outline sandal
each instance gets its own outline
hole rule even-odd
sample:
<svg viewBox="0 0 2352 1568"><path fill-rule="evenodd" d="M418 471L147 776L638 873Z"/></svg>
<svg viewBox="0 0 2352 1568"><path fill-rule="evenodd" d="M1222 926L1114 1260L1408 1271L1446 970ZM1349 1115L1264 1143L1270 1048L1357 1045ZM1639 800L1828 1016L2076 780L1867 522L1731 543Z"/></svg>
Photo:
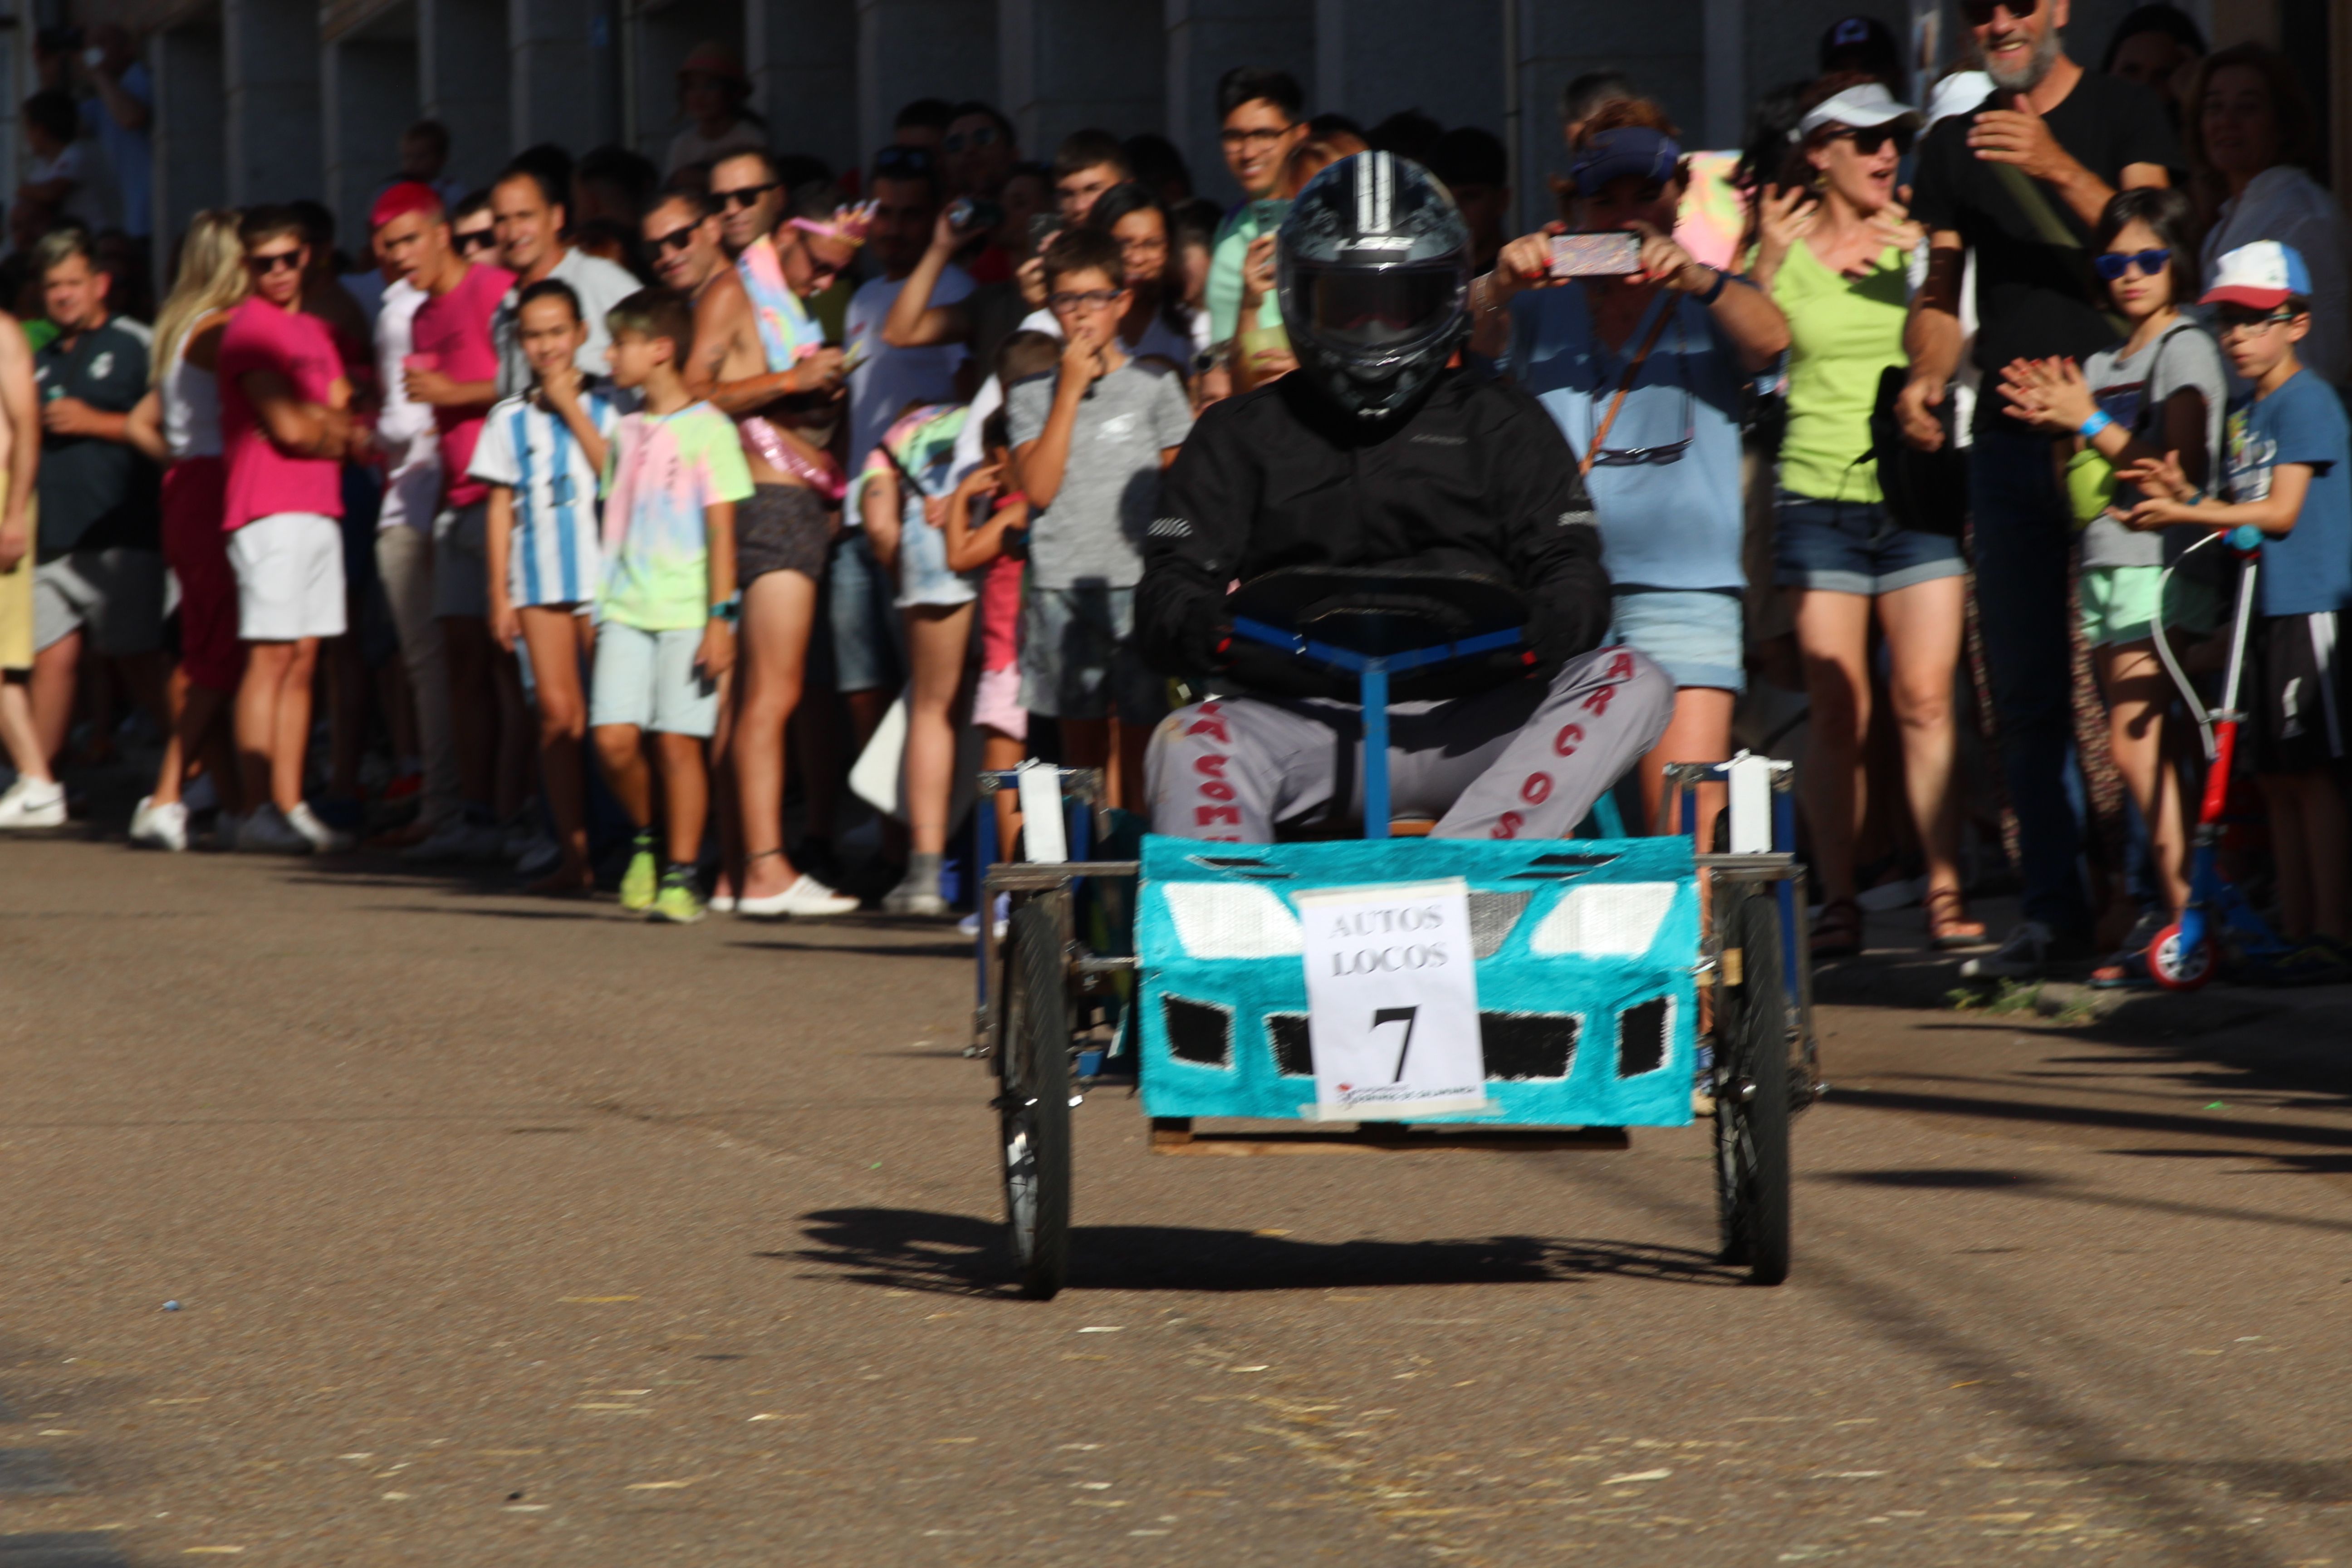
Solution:
<svg viewBox="0 0 2352 1568"><path fill-rule="evenodd" d="M1812 926L1810 946L1811 957L1816 961L1856 956L1864 950L1863 913L1857 902L1850 898L1826 901Z"/></svg>
<svg viewBox="0 0 2352 1568"><path fill-rule="evenodd" d="M2097 989L2153 989L2156 984L2150 970L2147 948L2126 948L2112 955L2106 962L2093 971L2089 984Z"/></svg>
<svg viewBox="0 0 2352 1568"><path fill-rule="evenodd" d="M1936 952L1987 945L1988 929L1982 922L1966 917L1964 895L1959 889L1931 889L1923 899L1929 936L1928 948Z"/></svg>

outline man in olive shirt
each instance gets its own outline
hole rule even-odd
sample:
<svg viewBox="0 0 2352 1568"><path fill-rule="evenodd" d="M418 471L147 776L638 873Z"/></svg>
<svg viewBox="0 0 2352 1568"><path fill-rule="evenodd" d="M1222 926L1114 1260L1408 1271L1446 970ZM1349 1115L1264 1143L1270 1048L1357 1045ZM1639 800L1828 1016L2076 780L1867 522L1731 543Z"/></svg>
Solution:
<svg viewBox="0 0 2352 1568"><path fill-rule="evenodd" d="M160 543L156 470L127 442L127 415L146 393L149 361L144 342L111 319L108 310L109 275L99 269L86 231L67 228L46 236L35 252L47 309L59 333L35 356L44 433L37 483L40 509L35 586L36 659L31 689L35 723L47 755L54 757L64 742L74 705L76 673L86 636L98 654L116 661L134 698L161 725L168 721L164 695L165 663L161 650L164 573Z"/></svg>

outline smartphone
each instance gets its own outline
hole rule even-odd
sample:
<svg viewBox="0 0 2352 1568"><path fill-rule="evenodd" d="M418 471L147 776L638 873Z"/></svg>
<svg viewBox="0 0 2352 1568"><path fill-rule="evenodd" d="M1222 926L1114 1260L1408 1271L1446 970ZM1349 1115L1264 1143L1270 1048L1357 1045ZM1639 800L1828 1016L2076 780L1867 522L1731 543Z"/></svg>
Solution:
<svg viewBox="0 0 2352 1568"><path fill-rule="evenodd" d="M1554 278L1630 275L1641 271L1640 254L1643 240L1640 235L1623 231L1604 231L1552 236L1549 275Z"/></svg>
<svg viewBox="0 0 2352 1568"><path fill-rule="evenodd" d="M1003 208L997 203L982 197L964 196L956 198L950 205L947 216L952 227L961 232L972 232L993 228L1003 223L1005 216Z"/></svg>
<svg viewBox="0 0 2352 1568"><path fill-rule="evenodd" d="M1064 220L1055 213L1044 213L1032 216L1028 225L1028 243L1032 255L1041 251L1053 236L1065 226Z"/></svg>

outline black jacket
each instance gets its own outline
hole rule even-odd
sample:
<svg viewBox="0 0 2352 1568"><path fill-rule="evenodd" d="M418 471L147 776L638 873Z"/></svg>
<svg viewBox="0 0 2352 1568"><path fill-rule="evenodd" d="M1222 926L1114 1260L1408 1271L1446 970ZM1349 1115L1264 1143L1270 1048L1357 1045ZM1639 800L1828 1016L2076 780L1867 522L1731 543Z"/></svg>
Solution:
<svg viewBox="0 0 2352 1568"><path fill-rule="evenodd" d="M1286 566L1376 567L1480 574L1513 584L1530 603L1536 675L1548 679L1562 661L1600 645L1612 619L1610 589L1588 494L1570 447L1538 402L1512 384L1473 380L1456 369L1443 374L1419 406L1401 421L1370 426L1338 409L1299 373L1211 407L1200 417L1166 477L1160 513L1149 531L1136 605L1139 649L1152 668L1184 676L1223 674L1258 686L1256 660L1236 669L1224 605L1228 584Z"/></svg>

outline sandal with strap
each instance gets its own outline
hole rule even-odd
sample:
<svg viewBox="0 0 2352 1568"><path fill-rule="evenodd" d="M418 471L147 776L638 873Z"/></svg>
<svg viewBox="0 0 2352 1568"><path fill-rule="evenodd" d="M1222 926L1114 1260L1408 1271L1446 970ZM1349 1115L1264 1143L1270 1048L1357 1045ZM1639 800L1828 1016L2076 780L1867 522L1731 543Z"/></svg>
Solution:
<svg viewBox="0 0 2352 1568"><path fill-rule="evenodd" d="M1933 889L1928 891L1923 901L1927 915L1930 950L1944 951L1987 945L1988 931L1984 923L1966 918L1964 895L1958 889Z"/></svg>
<svg viewBox="0 0 2352 1568"><path fill-rule="evenodd" d="M1862 952L1864 942L1863 915L1859 903L1850 898L1827 901L1811 927L1810 954L1816 961L1854 956Z"/></svg>

